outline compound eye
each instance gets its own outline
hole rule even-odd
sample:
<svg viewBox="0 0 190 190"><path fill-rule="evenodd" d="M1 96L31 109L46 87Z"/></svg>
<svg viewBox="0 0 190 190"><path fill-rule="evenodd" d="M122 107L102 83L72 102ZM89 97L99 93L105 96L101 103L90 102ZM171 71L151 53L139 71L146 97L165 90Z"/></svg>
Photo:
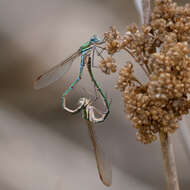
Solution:
<svg viewBox="0 0 190 190"><path fill-rule="evenodd" d="M93 35L90 40L92 42L99 42L100 41L98 37L95 35Z"/></svg>

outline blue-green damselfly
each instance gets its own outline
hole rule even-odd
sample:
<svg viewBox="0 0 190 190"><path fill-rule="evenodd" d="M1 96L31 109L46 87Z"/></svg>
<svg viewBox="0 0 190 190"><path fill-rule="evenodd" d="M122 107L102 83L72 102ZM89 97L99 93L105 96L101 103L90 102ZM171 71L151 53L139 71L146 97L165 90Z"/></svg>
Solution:
<svg viewBox="0 0 190 190"><path fill-rule="evenodd" d="M93 64L94 66L94 60L95 52L98 52L96 48L102 48L99 46L106 42L100 40L97 36L93 35L90 39L91 40L85 43L74 53L62 62L59 64L55 66L47 72L41 75L35 80L34 84L34 88L36 89L40 89L45 87L55 82L56 81L69 71L70 68L73 62L77 57L81 56L80 69L79 74L77 78L63 94L62 97L62 101L63 103L65 97L74 87L81 79L82 77L82 73L85 65L87 65L88 71L90 75L91 79L99 93L100 93L104 100L104 102L107 108L107 112L104 117L102 121L98 121L103 122L107 117L110 111L110 104L105 94L98 83L97 82L95 78L92 69ZM91 56L91 60L92 64L85 64L86 62L85 61L87 57ZM100 53L97 54L100 55Z"/></svg>
<svg viewBox="0 0 190 190"><path fill-rule="evenodd" d="M34 85L34 89L40 89L45 87L55 82L56 81L69 71L73 61L78 57L81 56L80 70L78 77L62 95L62 107L67 111L73 114L77 113L82 111L82 115L86 122L88 127L90 137L93 147L95 155L98 171L100 178L104 185L110 186L112 182L112 172L110 164L104 153L101 148L100 143L99 143L95 134L95 129L92 124L102 122L106 119L110 111L110 104L106 96L100 86L97 82L94 76L92 69L94 62L95 51L100 57L101 55L97 50L98 47L104 43L104 41L100 41L96 36L92 36L90 40L82 45L78 50L69 57L59 64L55 66L47 72L41 75L35 80ZM66 106L66 97L76 84L81 80L83 69L86 64L87 69L91 79L94 84L95 88L100 94L104 101L104 105L106 106L106 112L102 113L95 107L92 105L92 101L86 98L79 99L79 105L76 109L72 110ZM95 116L97 113L100 117Z"/></svg>

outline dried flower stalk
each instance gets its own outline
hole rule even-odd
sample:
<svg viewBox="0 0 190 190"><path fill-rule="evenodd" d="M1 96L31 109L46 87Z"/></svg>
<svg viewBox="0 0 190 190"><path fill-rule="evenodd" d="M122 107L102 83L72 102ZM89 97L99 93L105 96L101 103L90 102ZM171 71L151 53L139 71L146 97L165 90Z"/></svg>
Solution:
<svg viewBox="0 0 190 190"><path fill-rule="evenodd" d="M150 16L151 9L150 5L151 7L150 0L141 0L142 2L143 15L143 19L144 23L142 24L148 25L149 24Z"/></svg>
<svg viewBox="0 0 190 190"><path fill-rule="evenodd" d="M152 11L150 9L150 0L142 0L144 24L142 27L137 27L135 24L131 24L124 35L120 35L116 28L111 27L109 31L105 33L105 38L106 44L105 48L110 56L109 60L113 60L115 65L115 60L111 57L115 54L123 50L134 58L134 62L129 62L120 70L117 84L117 88L121 91L124 103L126 115L133 123L133 127L137 129L136 139L147 145L156 140L159 133L165 166L168 186L169 190L175 190L179 189L179 185L178 180L174 154L169 134L174 133L178 127L178 121L181 120L183 115L189 113L190 105L190 18L190 3L183 6L179 6L171 0L155 0L155 5ZM147 77L147 82L142 83L134 73L134 64L139 64ZM111 72L108 66L102 62L100 66L104 70L106 74L110 74ZM114 66L114 73L117 67Z"/></svg>
<svg viewBox="0 0 190 190"><path fill-rule="evenodd" d="M177 169L175 160L175 156L173 148L173 146L170 135L169 134L164 132L160 132L160 139L161 147L163 158L164 165L165 169L166 181L168 189L169 190L179 190L179 183L177 173ZM144 10L144 14L150 16L150 0L147 0L149 2L143 2L146 1L146 0L142 0L144 6L143 7L147 6L149 8L145 9L142 10ZM145 24L148 24L149 22L148 18L149 19L151 17L146 18L144 15L144 21ZM145 4L147 3L148 5ZM147 14L146 13L147 11Z"/></svg>
<svg viewBox="0 0 190 190"><path fill-rule="evenodd" d="M133 125L137 130L137 139L145 144L151 143L157 139L157 135L161 132L170 133L174 133L178 127L178 121L181 120L184 114L188 114L190 107L190 99L188 98L190 94L190 48L189 44L190 38L190 4L186 4L185 6L179 6L171 0L155 0L155 4L154 8L151 12L150 20L148 25L143 25L139 28L135 24L131 24L124 35L120 35L116 28L111 27L109 31L105 33L105 48L110 57L100 63L100 68L107 74L109 74L116 71L116 64L113 55L123 50L129 54L134 58L134 62L129 62L120 70L117 84L117 88L121 91L123 98L127 117L132 121ZM133 64L139 64L147 77L147 82L143 84L134 73ZM151 2L147 0L144 10L149 10L150 5L146 4Z"/></svg>
<svg viewBox="0 0 190 190"><path fill-rule="evenodd" d="M162 147L163 158L165 167L168 190L179 190L179 185L176 166L175 160L173 147L170 136L167 133L161 132L160 135L161 149Z"/></svg>

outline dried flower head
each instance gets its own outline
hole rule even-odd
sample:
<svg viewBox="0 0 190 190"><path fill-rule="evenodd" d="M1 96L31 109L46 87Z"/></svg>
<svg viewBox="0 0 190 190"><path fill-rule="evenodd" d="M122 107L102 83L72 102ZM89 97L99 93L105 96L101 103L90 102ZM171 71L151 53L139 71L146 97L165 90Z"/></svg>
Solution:
<svg viewBox="0 0 190 190"><path fill-rule="evenodd" d="M178 121L181 120L184 114L188 114L190 107L190 99L188 98L190 93L190 41L190 4L186 4L185 6L179 6L171 0L155 0L155 6L151 14L150 25L144 25L139 29L134 23L128 27L126 33L121 37L115 28L111 28L109 32L105 33L106 47L108 54L113 54L119 51L123 50L129 53L134 59L137 65L139 64L147 76L149 80L143 85L134 74L133 64L129 62L121 68L117 84L117 88L121 91L125 107L126 116L132 121L134 127L138 130L136 136L138 140L146 144L153 142L157 139L157 133L162 132L166 132L171 133L175 132L178 127Z"/></svg>
<svg viewBox="0 0 190 190"><path fill-rule="evenodd" d="M104 36L106 40L106 49L109 55L110 53L111 55L115 53L119 50L120 46L120 39L119 32L117 31L115 27L110 27L110 31L105 33Z"/></svg>
<svg viewBox="0 0 190 190"><path fill-rule="evenodd" d="M106 58L101 60L99 64L99 66L103 73L104 72L106 74L111 74L112 71L112 73L116 72L117 68L117 65L115 63L115 59L111 58L113 57L108 57Z"/></svg>

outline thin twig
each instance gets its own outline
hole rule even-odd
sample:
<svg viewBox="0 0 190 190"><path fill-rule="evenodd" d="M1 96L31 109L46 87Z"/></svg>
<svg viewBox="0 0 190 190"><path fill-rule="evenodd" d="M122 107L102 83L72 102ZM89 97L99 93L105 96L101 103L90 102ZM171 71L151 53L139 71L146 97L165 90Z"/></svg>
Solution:
<svg viewBox="0 0 190 190"><path fill-rule="evenodd" d="M148 25L150 20L150 13L151 11L150 0L142 0L142 4L143 16L143 24L144 24Z"/></svg>
<svg viewBox="0 0 190 190"><path fill-rule="evenodd" d="M160 138L161 148L163 156L164 165L165 169L166 178L168 189L169 190L179 190L179 185L177 173L175 158L173 147L170 136L166 133L162 132L160 132Z"/></svg>
<svg viewBox="0 0 190 190"><path fill-rule="evenodd" d="M141 86L143 86L143 84L135 77L133 77L132 80L136 82Z"/></svg>
<svg viewBox="0 0 190 190"><path fill-rule="evenodd" d="M136 56L127 48L125 46L123 49L129 53L135 60L137 60ZM149 73L148 72L143 66L143 64L141 64L137 61L136 61L145 73L147 76L148 77L149 77Z"/></svg>

